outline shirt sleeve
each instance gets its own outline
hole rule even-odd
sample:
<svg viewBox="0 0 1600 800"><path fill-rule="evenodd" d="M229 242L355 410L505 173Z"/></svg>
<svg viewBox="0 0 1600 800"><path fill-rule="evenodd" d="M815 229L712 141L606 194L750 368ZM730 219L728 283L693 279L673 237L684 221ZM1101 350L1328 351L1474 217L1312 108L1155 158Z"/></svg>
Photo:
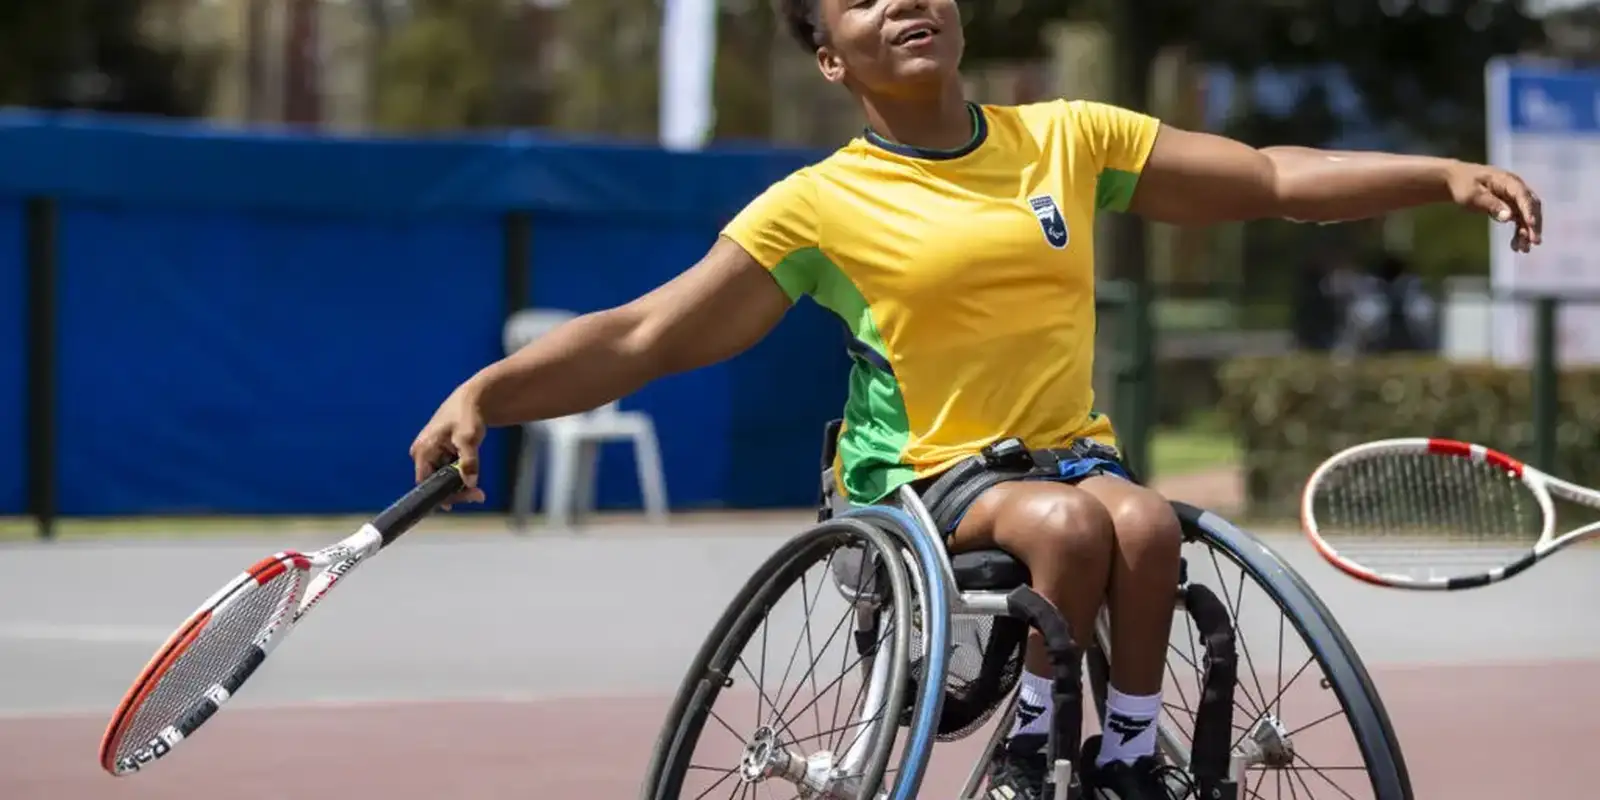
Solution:
<svg viewBox="0 0 1600 800"><path fill-rule="evenodd" d="M1160 121L1154 117L1108 104L1090 101L1071 101L1069 106L1073 124L1080 143L1085 147L1097 170L1095 199L1097 208L1121 212L1127 209L1160 129Z"/></svg>
<svg viewBox="0 0 1600 800"><path fill-rule="evenodd" d="M802 171L793 173L770 187L744 207L722 231L722 235L739 245L772 274L793 301L816 290L816 271L811 267L820 248L819 226L815 198L815 187L808 175Z"/></svg>

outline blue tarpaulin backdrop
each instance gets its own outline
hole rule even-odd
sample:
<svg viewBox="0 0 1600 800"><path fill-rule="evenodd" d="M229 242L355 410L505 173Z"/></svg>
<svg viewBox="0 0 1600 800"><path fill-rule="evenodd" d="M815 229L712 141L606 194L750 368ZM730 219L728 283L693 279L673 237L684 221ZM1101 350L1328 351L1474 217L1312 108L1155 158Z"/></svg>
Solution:
<svg viewBox="0 0 1600 800"><path fill-rule="evenodd" d="M518 209L532 214L528 304L588 311L626 301L672 277L702 255L726 220L771 182L817 157L816 153L761 150L671 154L647 148L561 143L521 137L426 141L329 138L287 134L233 134L185 124L0 113L0 387L0 515L25 511L26 276L23 200L53 197L59 206L57 391L59 511L66 515L173 513L368 513L389 503L410 485L407 447L434 407L460 380L499 356L505 296L503 215ZM839 413L848 366L839 322L807 302L754 350L725 364L665 380L622 402L655 415L675 508L798 506L813 502L821 424ZM638 506L631 452L621 444L603 452L599 503L608 509ZM504 436L496 433L483 452L491 509L505 508Z"/></svg>

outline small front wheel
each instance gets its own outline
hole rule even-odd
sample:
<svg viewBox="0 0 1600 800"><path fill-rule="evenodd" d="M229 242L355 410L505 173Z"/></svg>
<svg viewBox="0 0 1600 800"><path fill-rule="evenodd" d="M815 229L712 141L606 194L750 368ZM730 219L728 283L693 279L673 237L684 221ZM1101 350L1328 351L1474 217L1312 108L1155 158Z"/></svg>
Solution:
<svg viewBox="0 0 1600 800"><path fill-rule="evenodd" d="M778 780L773 796L863 800L881 793L907 694L914 594L902 553L891 538L865 521L837 518L790 539L758 569L726 609L691 664L660 735L641 795L644 800L675 800L717 796L744 796L755 784Z"/></svg>

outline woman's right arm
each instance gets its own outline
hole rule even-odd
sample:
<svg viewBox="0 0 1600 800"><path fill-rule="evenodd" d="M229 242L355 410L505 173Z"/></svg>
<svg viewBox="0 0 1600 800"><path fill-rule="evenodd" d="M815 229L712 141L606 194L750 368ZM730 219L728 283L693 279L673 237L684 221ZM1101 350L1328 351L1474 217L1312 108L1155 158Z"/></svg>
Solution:
<svg viewBox="0 0 1600 800"><path fill-rule="evenodd" d="M485 368L457 387L415 439L410 450L419 482L454 455L468 486L457 498L466 501L484 499L477 485L477 450L487 429L580 413L629 395L657 378L706 366L735 356L756 344L780 321L795 297L809 292L807 271L783 267L790 255L820 245L815 185L800 170L766 189L736 215L700 262L655 290L627 304L578 317Z"/></svg>
<svg viewBox="0 0 1600 800"><path fill-rule="evenodd" d="M758 343L781 319L792 301L774 277L741 246L724 237L693 267L649 293L624 305L580 316L483 369L455 389L413 441L410 451L419 483L443 462L456 458L468 486L450 502L478 502L485 496L477 487L479 446L487 429L583 412L630 394L654 379L726 360Z"/></svg>
<svg viewBox="0 0 1600 800"><path fill-rule="evenodd" d="M724 361L757 344L781 319L793 302L776 280L738 244L720 237L699 264L628 304L579 316L475 374L460 389L475 403L488 427L511 425L586 411L630 394L658 378Z"/></svg>

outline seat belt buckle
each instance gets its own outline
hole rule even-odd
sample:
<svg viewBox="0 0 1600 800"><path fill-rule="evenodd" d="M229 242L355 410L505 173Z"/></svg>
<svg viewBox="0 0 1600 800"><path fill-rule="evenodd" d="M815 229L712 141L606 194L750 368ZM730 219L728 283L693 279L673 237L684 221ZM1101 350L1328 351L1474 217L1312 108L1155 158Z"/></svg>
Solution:
<svg viewBox="0 0 1600 800"><path fill-rule="evenodd" d="M1035 466L1034 457L1020 438L1010 437L989 444L980 451L986 464L991 468L1032 470Z"/></svg>

